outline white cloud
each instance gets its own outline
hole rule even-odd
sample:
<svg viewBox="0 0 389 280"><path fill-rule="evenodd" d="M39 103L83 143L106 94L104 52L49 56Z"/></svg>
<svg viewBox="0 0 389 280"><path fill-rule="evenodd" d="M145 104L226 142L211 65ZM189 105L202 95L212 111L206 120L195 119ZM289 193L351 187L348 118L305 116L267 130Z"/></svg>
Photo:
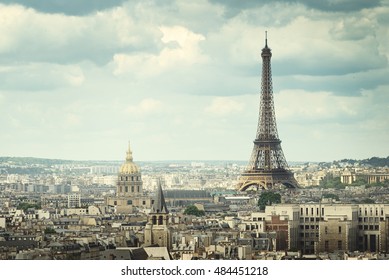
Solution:
<svg viewBox="0 0 389 280"><path fill-rule="evenodd" d="M163 105L164 104L160 101L152 98L147 98L142 100L139 104L135 105L131 105L127 107L126 111L127 113L139 116L153 114L160 111L162 109Z"/></svg>
<svg viewBox="0 0 389 280"><path fill-rule="evenodd" d="M387 3L375 8L356 9L352 12L311 9L301 1L290 3L283 1L250 4L234 3L232 12L222 4L209 1L138 1L123 2L115 7L70 16L62 13L41 12L21 6L0 4L0 104L1 108L0 123L8 138L0 140L0 154L29 155L50 157L112 159L117 155L121 160L128 139L135 143L138 160L179 159L213 159L224 158L247 159L255 136L258 114L261 68L261 50L264 45L264 31L268 30L269 44L273 52L272 63L275 106L280 136L287 153L295 153L288 159L301 160L311 159L328 160L344 156L346 149L350 155L387 154L388 130L388 107L389 9ZM153 140L163 144L165 149L153 145ZM352 138L354 146L343 141ZM67 149L57 149L58 144Z"/></svg>
<svg viewBox="0 0 389 280"><path fill-rule="evenodd" d="M366 104L365 98L354 96L350 97L348 96L336 96L329 92L309 92L302 90L282 90L280 93L275 95L275 107L277 119L281 121L294 121L298 120L301 121L305 120L310 122L315 121L333 121L334 119L351 118L357 117L360 109Z"/></svg>
<svg viewBox="0 0 389 280"><path fill-rule="evenodd" d="M0 88L32 91L53 89L61 87L76 87L80 86L84 83L85 79L84 73L82 69L79 65L65 65L45 63L37 63L22 63L15 65L0 67Z"/></svg>
<svg viewBox="0 0 389 280"><path fill-rule="evenodd" d="M69 114L66 115L65 124L68 127L76 127L81 125L81 122L80 117L74 114L69 113Z"/></svg>
<svg viewBox="0 0 389 280"><path fill-rule="evenodd" d="M206 57L200 50L199 43L205 39L203 35L195 33L182 26L175 26L171 27L163 26L160 29L163 35L161 41L166 46L157 54L144 53L136 54L131 54L121 53L113 55L114 68L114 74L119 75L130 72L133 75L145 77L158 75L162 72L179 67L188 67L194 64L203 63L206 61Z"/></svg>
<svg viewBox="0 0 389 280"><path fill-rule="evenodd" d="M205 108L205 112L209 113L213 115L221 116L241 112L244 108L244 104L231 98L227 97L217 97L212 100L212 101L210 105Z"/></svg>

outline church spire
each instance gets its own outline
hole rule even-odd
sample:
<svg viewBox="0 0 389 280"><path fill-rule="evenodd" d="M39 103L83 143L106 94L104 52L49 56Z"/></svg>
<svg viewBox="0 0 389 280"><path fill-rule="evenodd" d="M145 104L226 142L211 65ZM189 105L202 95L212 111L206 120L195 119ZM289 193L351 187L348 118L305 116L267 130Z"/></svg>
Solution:
<svg viewBox="0 0 389 280"><path fill-rule="evenodd" d="M127 162L132 162L133 160L132 152L131 149L130 144L130 140L128 143L128 149L126 159Z"/></svg>
<svg viewBox="0 0 389 280"><path fill-rule="evenodd" d="M156 197L153 205L151 209L151 213L157 213L168 214L169 212L167 208L163 193L160 179L158 179L158 183Z"/></svg>

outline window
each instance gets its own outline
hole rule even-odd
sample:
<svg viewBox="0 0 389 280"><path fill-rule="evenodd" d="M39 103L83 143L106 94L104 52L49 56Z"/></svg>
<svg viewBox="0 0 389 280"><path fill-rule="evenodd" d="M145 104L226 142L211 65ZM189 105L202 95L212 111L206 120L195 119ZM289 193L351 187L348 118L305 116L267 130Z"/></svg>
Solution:
<svg viewBox="0 0 389 280"><path fill-rule="evenodd" d="M329 249L329 241L327 240L325 240L325 251L327 251L328 253Z"/></svg>
<svg viewBox="0 0 389 280"><path fill-rule="evenodd" d="M340 240L338 240L338 250L342 250L342 241Z"/></svg>
<svg viewBox="0 0 389 280"><path fill-rule="evenodd" d="M306 208L306 215L308 215L308 208Z"/></svg>
<svg viewBox="0 0 389 280"><path fill-rule="evenodd" d="M342 231L342 229L340 225L338 228L338 233L341 233Z"/></svg>
<svg viewBox="0 0 389 280"><path fill-rule="evenodd" d="M328 228L329 227L325 226L325 234L328 234Z"/></svg>

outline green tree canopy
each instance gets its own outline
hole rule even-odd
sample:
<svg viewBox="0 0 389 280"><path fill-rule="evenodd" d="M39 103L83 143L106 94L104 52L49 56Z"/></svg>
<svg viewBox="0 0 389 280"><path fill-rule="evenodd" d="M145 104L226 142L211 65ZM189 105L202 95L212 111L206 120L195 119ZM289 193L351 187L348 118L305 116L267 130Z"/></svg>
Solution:
<svg viewBox="0 0 389 280"><path fill-rule="evenodd" d="M331 193L324 193L323 196L323 198L329 198L333 199L337 201L339 201L339 196L335 194Z"/></svg>
<svg viewBox="0 0 389 280"><path fill-rule="evenodd" d="M56 233L55 229L47 227L46 229L45 227L44 233L47 234L56 234Z"/></svg>
<svg viewBox="0 0 389 280"><path fill-rule="evenodd" d="M326 174L323 179L320 183L320 187L327 188L345 189L345 185L341 183L340 177L335 177L331 174Z"/></svg>
<svg viewBox="0 0 389 280"><path fill-rule="evenodd" d="M281 195L278 193L271 191L265 191L267 192L262 192L259 198L258 202L258 206L259 206L261 210L264 210L266 206L267 205L271 205L274 203L280 203L281 201Z"/></svg>
<svg viewBox="0 0 389 280"><path fill-rule="evenodd" d="M200 216L204 216L205 214L206 213L202 210L200 210L194 205L191 205L187 206L184 212L184 214L189 215Z"/></svg>

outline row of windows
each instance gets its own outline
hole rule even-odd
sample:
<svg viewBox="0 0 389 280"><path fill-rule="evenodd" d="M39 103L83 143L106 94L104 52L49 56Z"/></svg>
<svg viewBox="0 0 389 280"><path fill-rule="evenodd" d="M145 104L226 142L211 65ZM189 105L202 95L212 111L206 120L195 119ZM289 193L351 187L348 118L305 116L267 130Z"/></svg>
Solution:
<svg viewBox="0 0 389 280"><path fill-rule="evenodd" d="M307 225L303 226L305 225L300 225L300 228L301 230L306 229L304 230L313 229L311 230L317 229L315 230L319 229L319 225Z"/></svg>
<svg viewBox="0 0 389 280"><path fill-rule="evenodd" d="M123 181L131 181L129 180L134 181L140 181L140 176L120 176L120 180Z"/></svg>
<svg viewBox="0 0 389 280"><path fill-rule="evenodd" d="M300 222L302 223L306 222L304 223L311 222L318 222L324 220L324 218L320 218L316 217L318 218L300 218Z"/></svg>
<svg viewBox="0 0 389 280"><path fill-rule="evenodd" d="M315 207L306 207L305 209L305 213L306 217L308 215L314 216L313 215L319 216L320 212L319 214L319 207L313 208ZM303 216L304 214L304 208L302 208L304 207L300 208L300 215ZM321 210L321 215L324 215L324 207L322 207Z"/></svg>
<svg viewBox="0 0 389 280"><path fill-rule="evenodd" d="M127 186L124 187L124 192L127 193L129 192L129 187ZM119 192L121 193L123 192L123 188L121 185L119 188ZM131 186L131 192L133 193L135 190L134 186ZM138 193L140 192L140 186L136 186L138 187L136 188Z"/></svg>
<svg viewBox="0 0 389 280"><path fill-rule="evenodd" d="M342 250L342 242L343 241L339 240L337 242L337 248L338 250ZM329 251L329 240L325 240L325 251Z"/></svg>
<svg viewBox="0 0 389 280"><path fill-rule="evenodd" d="M326 235L327 234L328 234L329 231L327 226L325 226L324 230ZM342 233L342 227L340 226L338 226L338 232L339 234Z"/></svg>
<svg viewBox="0 0 389 280"><path fill-rule="evenodd" d="M127 200L127 205L132 205L133 203L133 201L131 200ZM118 205L118 201L115 200L114 203L114 205ZM142 205L146 205L146 201L142 201ZM152 206L154 204L154 200L152 200L151 202Z"/></svg>
<svg viewBox="0 0 389 280"><path fill-rule="evenodd" d="M359 215L362 215L363 212L366 217L368 215L373 216L373 213L375 213L375 216L378 216L380 212L380 216L384 216L384 209L381 207L379 210L376 206L373 210L373 207L368 207L370 208L364 207L364 209L363 210L360 206L359 211ZM302 207L300 209L300 215L302 216L306 215L305 216L311 215L312 216L314 215L319 216L320 212L319 207L304 207L306 208ZM321 214L323 217L324 213L324 209L322 206L321 210Z"/></svg>
<svg viewBox="0 0 389 280"><path fill-rule="evenodd" d="M246 224L246 230L261 229L262 229L262 224Z"/></svg>
<svg viewBox="0 0 389 280"><path fill-rule="evenodd" d="M362 211L366 217L368 214L368 212L370 216L372 216L374 211L376 217L377 216L378 216L379 211L377 207L376 206L373 212L373 207L369 207L369 212L367 207L364 207L364 211L363 212L361 206L359 209L359 215L362 215ZM384 214L384 210L381 206L380 213L380 215L383 216Z"/></svg>
<svg viewBox="0 0 389 280"><path fill-rule="evenodd" d="M300 233L300 237L304 237L309 238L309 237L313 238L314 237L318 238L319 237L319 233L317 232L312 232L308 233Z"/></svg>
<svg viewBox="0 0 389 280"><path fill-rule="evenodd" d="M358 222L371 223L378 223L380 221L384 221L384 218L382 217L378 218L380 217L359 217L358 220Z"/></svg>
<svg viewBox="0 0 389 280"><path fill-rule="evenodd" d="M358 226L359 230L379 230L379 225L360 225ZM317 231L319 228L319 226L317 225L300 225L300 230L313 230ZM338 232L339 234L342 233L342 228L340 225L338 228ZM325 230L325 234L328 234L329 232L327 225L324 230ZM305 234L306 238L309 234L313 234L314 232L307 233L307 231ZM304 237L304 233L300 233L300 236Z"/></svg>
<svg viewBox="0 0 389 280"><path fill-rule="evenodd" d="M379 225L359 225L358 227L361 231L362 229L365 230L379 230Z"/></svg>

